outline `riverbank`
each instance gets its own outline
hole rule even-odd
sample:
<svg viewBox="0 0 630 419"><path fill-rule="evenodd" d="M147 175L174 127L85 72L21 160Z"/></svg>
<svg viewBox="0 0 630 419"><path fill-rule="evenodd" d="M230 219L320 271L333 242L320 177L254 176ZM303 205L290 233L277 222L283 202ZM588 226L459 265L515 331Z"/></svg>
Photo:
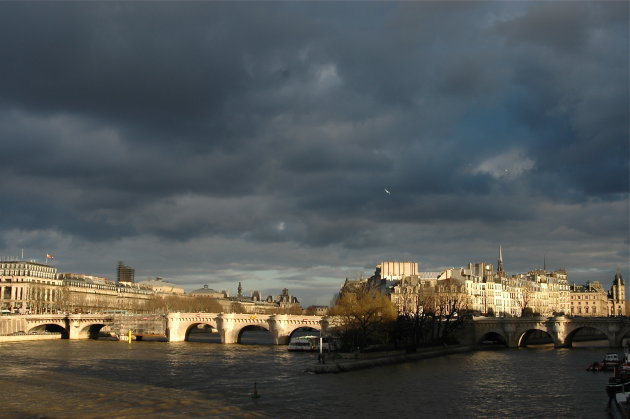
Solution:
<svg viewBox="0 0 630 419"><path fill-rule="evenodd" d="M5 342L28 341L51 340L58 340L62 338L61 333L45 333L43 334L26 334L4 335L0 335L0 343Z"/></svg>
<svg viewBox="0 0 630 419"><path fill-rule="evenodd" d="M454 345L452 346L418 349L416 353L407 353L403 351L389 351L385 353L365 353L341 355L339 354L333 359L327 359L325 364L317 364L307 368L305 372L319 374L334 373L338 373L399 363L409 362L441 356L459 353L469 352L475 350L475 347L470 345Z"/></svg>

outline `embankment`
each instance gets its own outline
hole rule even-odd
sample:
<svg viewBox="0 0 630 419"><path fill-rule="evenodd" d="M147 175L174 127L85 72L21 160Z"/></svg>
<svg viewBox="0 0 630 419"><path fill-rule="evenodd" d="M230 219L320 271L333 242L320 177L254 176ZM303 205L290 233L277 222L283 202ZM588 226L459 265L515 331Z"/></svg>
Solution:
<svg viewBox="0 0 630 419"><path fill-rule="evenodd" d="M414 353L395 352L381 353L373 353L357 354L357 358L351 359L346 357L331 359L326 359L326 363L314 365L306 369L306 372L319 374L328 373L337 373L375 367L407 362L453 354L473 351L476 347L469 345L458 345L454 346L420 349Z"/></svg>
<svg viewBox="0 0 630 419"><path fill-rule="evenodd" d="M32 334L14 335L10 335L0 336L0 343L5 342L27 341L44 340L57 340L62 338L61 333L47 333L43 334Z"/></svg>

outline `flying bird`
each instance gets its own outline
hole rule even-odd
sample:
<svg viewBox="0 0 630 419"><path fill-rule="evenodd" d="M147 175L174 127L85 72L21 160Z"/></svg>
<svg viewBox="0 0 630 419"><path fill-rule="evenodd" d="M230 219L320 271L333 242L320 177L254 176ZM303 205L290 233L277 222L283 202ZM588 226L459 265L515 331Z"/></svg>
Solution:
<svg viewBox="0 0 630 419"><path fill-rule="evenodd" d="M391 195L391 193L386 187L384 190L386 194Z"/></svg>

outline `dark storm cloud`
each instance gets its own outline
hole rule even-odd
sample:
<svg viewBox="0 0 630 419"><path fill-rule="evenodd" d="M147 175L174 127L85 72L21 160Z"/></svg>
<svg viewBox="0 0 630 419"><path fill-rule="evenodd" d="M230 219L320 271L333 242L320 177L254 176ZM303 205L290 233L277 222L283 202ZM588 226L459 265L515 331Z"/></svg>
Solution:
<svg viewBox="0 0 630 419"><path fill-rule="evenodd" d="M6 231L53 230L85 241L162 239L179 247L196 240L218 246L221 239L259 261L254 244L272 246L277 252L264 255L292 266L285 253L302 266L342 257L383 258L433 251L420 245L412 251L401 244L441 238L455 240L484 236L493 245L503 237L524 241L529 231L579 232L586 241L605 233L619 238L627 229L628 166L628 5L624 2L495 2L307 3L157 3L4 3L0 5L0 172L3 194L13 197L2 209L1 225ZM606 222L580 221L586 214L597 219L599 201L611 205ZM286 250L290 246L318 248L323 255L296 255ZM519 238L505 233L506 225L525 235ZM216 263L230 263L223 252ZM559 207L568 213L558 218Z"/></svg>

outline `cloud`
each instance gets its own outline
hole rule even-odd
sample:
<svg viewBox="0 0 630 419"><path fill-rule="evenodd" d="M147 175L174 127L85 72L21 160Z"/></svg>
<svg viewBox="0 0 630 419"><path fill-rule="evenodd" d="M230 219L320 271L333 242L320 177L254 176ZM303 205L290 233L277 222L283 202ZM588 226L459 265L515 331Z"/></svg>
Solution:
<svg viewBox="0 0 630 419"><path fill-rule="evenodd" d="M535 162L526 156L522 150L513 149L486 159L473 169L473 174L487 174L496 179L517 177L522 175L526 172L530 170L535 166Z"/></svg>
<svg viewBox="0 0 630 419"><path fill-rule="evenodd" d="M494 258L498 242L520 256L513 266L523 270L537 261L539 248L565 254L566 266L586 272L586 261L600 272L627 265L628 233L628 5L622 2L536 3L493 2L313 3L192 3L181 4L107 3L62 4L0 3L0 139L0 193L4 196L0 220L3 236L0 254L16 254L18 244L55 254L62 270L105 273L122 258L144 275L155 274L182 281L190 287L256 278L256 284L280 286L280 277L320 300L348 272L369 271L383 259L418 260L432 268ZM319 280L328 284L318 292Z"/></svg>

